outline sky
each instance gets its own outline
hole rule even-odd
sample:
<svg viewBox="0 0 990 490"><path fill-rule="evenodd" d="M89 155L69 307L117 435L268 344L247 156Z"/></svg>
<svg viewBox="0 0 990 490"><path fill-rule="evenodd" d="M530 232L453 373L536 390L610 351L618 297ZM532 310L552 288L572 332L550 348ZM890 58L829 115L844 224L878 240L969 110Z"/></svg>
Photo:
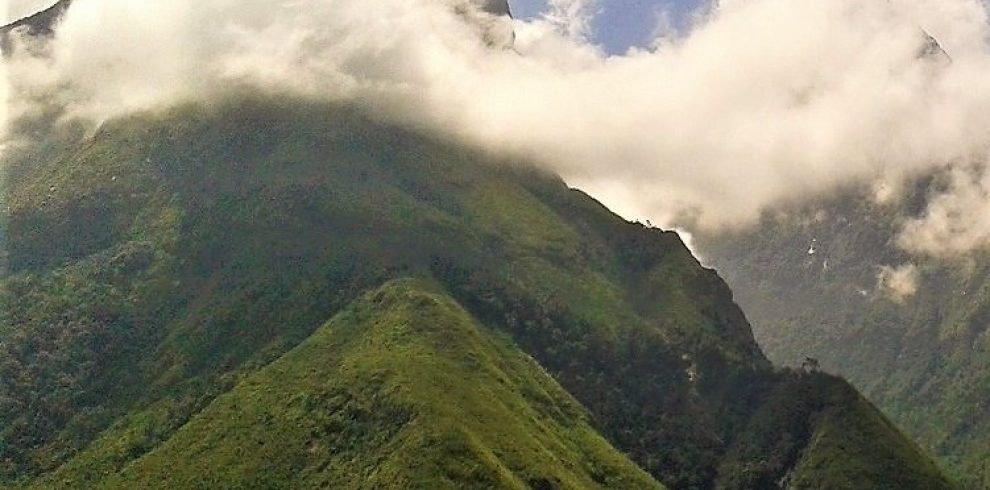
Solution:
<svg viewBox="0 0 990 490"><path fill-rule="evenodd" d="M535 19L552 8L550 3L565 4L585 4L594 17L588 33L589 40L601 46L606 53L614 55L624 54L631 48L649 48L660 30L683 30L690 27L691 17L709 5L708 0L598 0L587 2L540 0L511 0L510 4L514 15L522 19Z"/></svg>
<svg viewBox="0 0 990 490"><path fill-rule="evenodd" d="M987 12L980 0L726 0L696 16L657 15L644 49L604 48L593 28L610 5L589 0L549 0L544 13L512 21L475 10L468 0L180 0L136 2L132 0L76 0L50 46L20 50L0 67L7 75L5 110L15 118L38 112L34 100L58 101L70 117L97 124L134 111L157 110L182 102L206 102L237 89L357 104L397 124L408 124L552 170L628 218L689 230L712 230L753 225L766 209L819 196L854 183L886 188L884 202L896 201L902 183L932 171L948 171L950 183L917 218L905 223L894 241L912 254L951 255L990 246L990 51ZM923 56L927 33L937 38L949 56ZM515 31L512 50L490 40Z"/></svg>

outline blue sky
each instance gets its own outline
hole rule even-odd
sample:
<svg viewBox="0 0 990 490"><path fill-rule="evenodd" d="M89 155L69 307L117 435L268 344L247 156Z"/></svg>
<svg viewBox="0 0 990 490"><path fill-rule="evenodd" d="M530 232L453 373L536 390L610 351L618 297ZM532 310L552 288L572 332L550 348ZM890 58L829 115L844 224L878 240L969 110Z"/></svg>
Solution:
<svg viewBox="0 0 990 490"><path fill-rule="evenodd" d="M648 45L656 31L661 12L667 13L675 26L683 27L692 12L708 0L597 0L598 13L593 26L592 38L595 42L603 46L609 54L621 54L634 46L643 47ZM537 16L547 8L547 0L509 0L515 17L526 19Z"/></svg>

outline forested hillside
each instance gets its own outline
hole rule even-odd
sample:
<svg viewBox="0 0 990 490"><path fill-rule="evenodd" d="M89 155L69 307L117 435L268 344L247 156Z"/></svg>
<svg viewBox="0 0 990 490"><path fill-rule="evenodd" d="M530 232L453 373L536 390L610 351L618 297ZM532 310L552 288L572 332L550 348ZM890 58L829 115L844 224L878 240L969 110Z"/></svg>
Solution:
<svg viewBox="0 0 990 490"><path fill-rule="evenodd" d="M56 477L90 485L154 455L191 423L206 424L222 393L239 393L250 374L283 357L359 296L393 278L414 277L437 285L492 331L509 335L590 412L592 425L643 468L672 488L751 488L778 482L886 482L893 488L934 488L946 485L933 464L839 380L815 373L778 372L765 360L728 288L713 271L701 268L676 235L625 222L555 177L367 118L355 109L247 98L210 109L187 106L162 115L140 115L112 122L78 143L71 131L25 150L10 161L7 236L9 272L3 281L1 327L3 475L8 483Z"/></svg>
<svg viewBox="0 0 990 490"><path fill-rule="evenodd" d="M701 251L723 273L752 320L759 341L771 359L784 365L799 366L808 355L818 359L825 371L848 377L866 395L973 488L986 488L990 483L990 364L988 255L981 251L943 259L909 253L902 249L896 240L904 223L919 214L934 191L944 184L937 177L921 180L895 200L878 204L870 188L850 188L840 195L782 213L769 214L756 229L702 238Z"/></svg>

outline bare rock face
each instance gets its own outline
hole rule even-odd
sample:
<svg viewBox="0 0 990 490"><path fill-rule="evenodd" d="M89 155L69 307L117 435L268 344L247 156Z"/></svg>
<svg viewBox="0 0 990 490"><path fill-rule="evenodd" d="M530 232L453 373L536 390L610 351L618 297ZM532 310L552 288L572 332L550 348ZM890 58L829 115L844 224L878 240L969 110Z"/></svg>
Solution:
<svg viewBox="0 0 990 490"><path fill-rule="evenodd" d="M461 0L455 2L454 8L472 24L478 28L483 39L489 46L508 49L512 47L515 39L508 0Z"/></svg>
<svg viewBox="0 0 990 490"><path fill-rule="evenodd" d="M494 15L501 16L511 16L509 5L507 0L472 0L475 4L480 6L483 10Z"/></svg>

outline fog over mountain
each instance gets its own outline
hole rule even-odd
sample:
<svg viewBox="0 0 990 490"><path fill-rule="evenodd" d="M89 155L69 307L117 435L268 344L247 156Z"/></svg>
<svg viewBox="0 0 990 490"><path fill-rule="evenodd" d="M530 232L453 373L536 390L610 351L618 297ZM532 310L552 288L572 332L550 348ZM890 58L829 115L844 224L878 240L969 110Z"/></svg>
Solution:
<svg viewBox="0 0 990 490"><path fill-rule="evenodd" d="M464 0L299 1L282 3L225 0L150 2L78 0L71 6L53 43L38 57L38 50L23 50L4 63L14 96L7 106L14 118L37 110L24 94L54 96L66 106L65 117L101 121L134 110L161 108L184 100L204 100L247 89L357 103L392 121L435 129L500 153L525 157L563 174L573 184L590 190L624 215L670 226L709 228L750 224L769 206L824 193L851 182L882 182L895 193L903 179L950 166L958 177L921 217L902 231L902 246L918 253L957 253L984 245L990 237L983 215L990 209L984 165L990 139L990 59L986 10L978 0L869 1L839 0L725 0L681 36L655 40L656 48L611 57L581 33L588 18L580 4L560 2L563 14L514 21L514 49L491 49L480 32L505 32L504 18L481 12ZM936 38L949 57L926 55L927 33Z"/></svg>

